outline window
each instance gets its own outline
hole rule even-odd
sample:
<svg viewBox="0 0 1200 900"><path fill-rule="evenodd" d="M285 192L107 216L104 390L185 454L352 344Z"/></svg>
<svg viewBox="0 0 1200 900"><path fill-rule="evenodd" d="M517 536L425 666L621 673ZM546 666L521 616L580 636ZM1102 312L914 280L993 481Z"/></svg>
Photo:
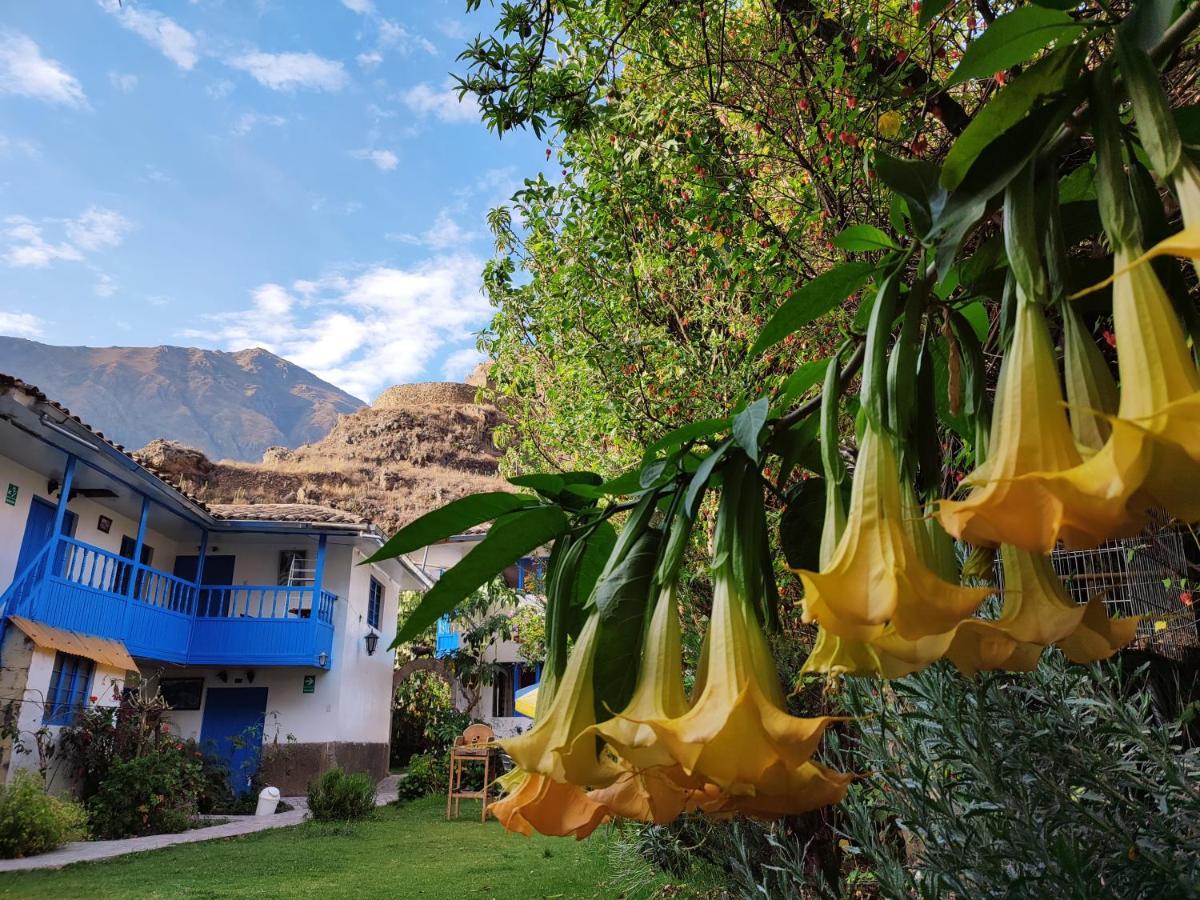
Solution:
<svg viewBox="0 0 1200 900"><path fill-rule="evenodd" d="M46 693L43 721L47 724L70 724L78 711L86 705L94 671L94 661L83 657L57 652L49 686Z"/></svg>
<svg viewBox="0 0 1200 900"><path fill-rule="evenodd" d="M277 583L282 586L309 586L312 582L312 572L308 566L306 549L281 551L279 559L278 579Z"/></svg>
<svg viewBox="0 0 1200 900"><path fill-rule="evenodd" d="M372 576L370 579L367 618L367 622L369 626L376 629L380 629L380 621L384 598L384 585Z"/></svg>

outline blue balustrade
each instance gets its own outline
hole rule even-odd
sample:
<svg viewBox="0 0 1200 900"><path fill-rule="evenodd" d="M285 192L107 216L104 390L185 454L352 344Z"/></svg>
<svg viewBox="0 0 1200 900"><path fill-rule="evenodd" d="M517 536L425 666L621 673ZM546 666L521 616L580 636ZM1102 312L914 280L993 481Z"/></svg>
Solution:
<svg viewBox="0 0 1200 900"><path fill-rule="evenodd" d="M461 636L454 628L453 624L448 616L442 616L437 622L435 656L439 658L445 657L458 650L461 644Z"/></svg>
<svg viewBox="0 0 1200 900"><path fill-rule="evenodd" d="M0 615L19 615L56 627L123 641L133 656L181 664L318 666L323 653L326 667L331 659L335 594L317 588L268 585L198 585L130 559L64 536L47 544L0 598Z"/></svg>

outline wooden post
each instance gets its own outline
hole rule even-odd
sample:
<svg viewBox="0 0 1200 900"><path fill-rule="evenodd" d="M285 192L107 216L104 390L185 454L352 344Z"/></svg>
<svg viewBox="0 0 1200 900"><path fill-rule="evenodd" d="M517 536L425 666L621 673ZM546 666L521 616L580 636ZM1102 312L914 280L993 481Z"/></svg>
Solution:
<svg viewBox="0 0 1200 900"><path fill-rule="evenodd" d="M130 597L134 596L139 582L139 569L141 565L141 558L144 545L150 502L149 498L143 494L138 530L133 552L132 571L132 576L128 581L126 588L126 595Z"/></svg>
<svg viewBox="0 0 1200 900"><path fill-rule="evenodd" d="M67 453L67 460L53 527L52 540L57 541L62 531L62 527L64 522L71 491L76 462L76 456Z"/></svg>

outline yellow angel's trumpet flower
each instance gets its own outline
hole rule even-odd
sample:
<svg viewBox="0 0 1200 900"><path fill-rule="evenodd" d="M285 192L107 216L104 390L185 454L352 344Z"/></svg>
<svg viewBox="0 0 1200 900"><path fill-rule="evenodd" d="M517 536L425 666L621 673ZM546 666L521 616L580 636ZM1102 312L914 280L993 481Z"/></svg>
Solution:
<svg viewBox="0 0 1200 900"><path fill-rule="evenodd" d="M1143 253L1128 254L1115 265L1113 274L1102 281L1072 295L1072 300L1108 286L1124 275L1155 258L1163 256L1173 256L1191 259L1200 272L1200 170L1185 156L1171 179L1177 195L1184 225L1184 229L1170 235Z"/></svg>
<svg viewBox="0 0 1200 900"><path fill-rule="evenodd" d="M1010 544L1034 552L1048 552L1059 539L1070 546L1093 546L1114 535L1136 532L1139 523L1127 507L1140 481L1138 471L1126 471L1127 479L1116 476L1120 468L1106 451L1098 452L1084 468L1065 414L1052 343L1042 310L1037 304L1020 299L1010 351L1002 364L986 461L963 482L973 488L964 500L942 500L937 514L945 530L959 539L984 545ZM1072 478L1060 477L1070 470Z"/></svg>
<svg viewBox="0 0 1200 900"><path fill-rule="evenodd" d="M600 619L598 613L593 613L583 627L550 703L543 713L540 702L536 724L527 733L501 741L501 745L522 770L547 776L557 782L567 782L581 786L601 786L609 783L620 773L610 762L599 757L591 730L596 724L593 681L595 656Z"/></svg>
<svg viewBox="0 0 1200 900"><path fill-rule="evenodd" d="M579 840L587 837L601 824L609 818L609 812L604 805L590 799L584 791L574 785L557 782L541 774L514 769L499 779L501 786L510 791L507 796L489 806L489 810L507 830L529 836L534 831L549 836L572 836Z"/></svg>
<svg viewBox="0 0 1200 900"><path fill-rule="evenodd" d="M630 768L623 771L613 783L604 788L588 791L588 798L601 805L613 816L658 824L667 824L683 813L696 809L706 786L702 780L686 775L678 765L670 767L657 767L640 771Z"/></svg>
<svg viewBox="0 0 1200 900"><path fill-rule="evenodd" d="M1132 642L1135 637L1141 616L1110 618L1103 602L1102 595L1098 593L1092 596L1086 606L1080 626L1070 635L1058 641L1057 645L1072 662L1088 663L1108 658L1118 650Z"/></svg>
<svg viewBox="0 0 1200 900"><path fill-rule="evenodd" d="M820 572L798 571L804 588L804 621L815 621L834 636L868 642L881 635L889 623L902 637L912 640L946 632L972 613L989 591L945 582L923 562L905 529L898 470L890 439L870 424L864 432L854 476L847 524L831 560Z"/></svg>
<svg viewBox="0 0 1200 900"><path fill-rule="evenodd" d="M672 586L661 592L648 629L636 688L627 706L615 717L595 726L594 731L605 739L620 757L636 769L675 765L675 759L660 743L649 721L675 719L685 714L689 707L684 686L680 626L675 600L675 591Z"/></svg>
<svg viewBox="0 0 1200 900"><path fill-rule="evenodd" d="M785 712L783 695L766 641L753 610L735 591L727 559L717 568L709 633L703 653L703 680L698 682L693 707L678 718L647 721L660 741L687 774L699 777L730 793L753 793L763 790L779 795L787 793L788 773L808 761L833 717L797 718Z"/></svg>
<svg viewBox="0 0 1200 900"><path fill-rule="evenodd" d="M1163 507L1173 515L1191 522L1200 518L1200 375L1188 348L1182 326L1156 274L1150 266L1136 265L1117 278L1113 287L1113 311L1121 386L1121 398L1111 442L1115 447L1127 446L1126 455L1138 454L1146 475L1142 488L1146 501ZM1119 269L1131 253L1119 250L1116 264Z"/></svg>
<svg viewBox="0 0 1200 900"><path fill-rule="evenodd" d="M763 820L772 820L787 816L800 814L841 802L845 797L854 775L835 771L817 762L809 761L789 771L783 782L783 790L777 793L757 792L753 794L727 794L713 785L707 785L696 806L706 814L717 819L743 815Z"/></svg>
<svg viewBox="0 0 1200 900"><path fill-rule="evenodd" d="M1111 433L1110 417L1117 412L1119 397L1116 383L1096 343L1086 329L1076 308L1069 303L1063 305L1064 337L1063 341L1065 383L1071 429L1081 453L1085 457L1102 448Z"/></svg>

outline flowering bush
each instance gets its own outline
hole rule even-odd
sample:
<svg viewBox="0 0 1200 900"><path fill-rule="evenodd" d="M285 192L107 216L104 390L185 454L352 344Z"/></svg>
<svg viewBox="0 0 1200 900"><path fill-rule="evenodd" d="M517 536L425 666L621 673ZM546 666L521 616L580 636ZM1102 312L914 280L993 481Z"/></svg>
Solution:
<svg viewBox="0 0 1200 900"><path fill-rule="evenodd" d="M24 857L53 850L67 841L81 839L86 836L86 813L78 804L47 794L40 776L27 770L19 770L10 785L0 785L0 858Z"/></svg>
<svg viewBox="0 0 1200 900"><path fill-rule="evenodd" d="M96 792L86 803L93 832L100 838L116 838L183 831L198 811L198 801L204 782L202 763L196 752L181 742L163 743L146 755L116 762L109 768Z"/></svg>

